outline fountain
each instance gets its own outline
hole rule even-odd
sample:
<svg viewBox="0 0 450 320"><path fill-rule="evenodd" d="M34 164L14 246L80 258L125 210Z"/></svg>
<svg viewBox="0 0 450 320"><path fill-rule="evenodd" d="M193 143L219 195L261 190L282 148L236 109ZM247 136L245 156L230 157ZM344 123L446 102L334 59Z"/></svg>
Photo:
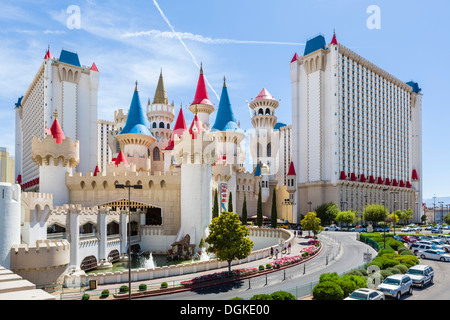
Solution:
<svg viewBox="0 0 450 320"><path fill-rule="evenodd" d="M146 261L145 268L150 269L155 269L157 267L152 255L152 253L150 253L149 257Z"/></svg>
<svg viewBox="0 0 450 320"><path fill-rule="evenodd" d="M193 262L200 262L209 261L213 256L213 254L207 253L205 247L203 247L201 251L201 253L197 253L193 256L192 261Z"/></svg>

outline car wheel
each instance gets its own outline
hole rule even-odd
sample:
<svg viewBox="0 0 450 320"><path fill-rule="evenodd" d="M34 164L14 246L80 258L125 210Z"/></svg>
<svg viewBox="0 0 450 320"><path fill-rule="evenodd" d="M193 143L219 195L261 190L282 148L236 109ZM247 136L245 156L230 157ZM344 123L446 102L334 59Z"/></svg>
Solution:
<svg viewBox="0 0 450 320"><path fill-rule="evenodd" d="M430 281L430 285L431 284L435 283L432 281L434 281L433 277L431 277Z"/></svg>
<svg viewBox="0 0 450 320"><path fill-rule="evenodd" d="M397 292L396 296L396 300L399 300L401 297L401 293L399 292L401 291Z"/></svg>
<svg viewBox="0 0 450 320"><path fill-rule="evenodd" d="M413 290L412 286L410 286L408 294L411 295L412 295L413 291Z"/></svg>
<svg viewBox="0 0 450 320"><path fill-rule="evenodd" d="M445 262L445 258L441 257L443 258L440 258L440 261Z"/></svg>
<svg viewBox="0 0 450 320"><path fill-rule="evenodd" d="M423 259L425 259L425 255L422 254L420 257Z"/></svg>
<svg viewBox="0 0 450 320"><path fill-rule="evenodd" d="M423 289L425 286L425 281L422 281L421 286L419 286Z"/></svg>

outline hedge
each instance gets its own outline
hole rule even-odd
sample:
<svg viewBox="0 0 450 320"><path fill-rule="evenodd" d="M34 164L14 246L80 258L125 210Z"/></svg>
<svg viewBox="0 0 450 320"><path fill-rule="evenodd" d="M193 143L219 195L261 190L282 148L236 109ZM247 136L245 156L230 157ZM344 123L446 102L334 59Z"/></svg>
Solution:
<svg viewBox="0 0 450 320"><path fill-rule="evenodd" d="M324 281L316 285L313 289L313 295L314 299L321 300L342 300L344 297L344 292L340 285L333 281Z"/></svg>

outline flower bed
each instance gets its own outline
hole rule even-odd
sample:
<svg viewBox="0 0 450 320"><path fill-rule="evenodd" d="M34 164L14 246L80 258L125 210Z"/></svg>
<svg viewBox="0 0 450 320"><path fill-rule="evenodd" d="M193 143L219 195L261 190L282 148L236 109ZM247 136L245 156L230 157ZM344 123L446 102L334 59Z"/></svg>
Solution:
<svg viewBox="0 0 450 320"><path fill-rule="evenodd" d="M235 277L240 277L249 275L258 272L258 268L254 267L256 268L247 268L237 269L231 270L231 272L226 271L215 273L204 275L197 277L193 278L193 279L180 282L182 285L189 286L200 284L209 281L220 280Z"/></svg>

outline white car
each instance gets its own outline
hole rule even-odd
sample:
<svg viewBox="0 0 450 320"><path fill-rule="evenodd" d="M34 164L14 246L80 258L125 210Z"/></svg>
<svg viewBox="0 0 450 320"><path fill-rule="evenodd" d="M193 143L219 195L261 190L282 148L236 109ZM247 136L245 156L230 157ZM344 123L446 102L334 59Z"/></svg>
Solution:
<svg viewBox="0 0 450 320"><path fill-rule="evenodd" d="M414 230L408 227L405 227L400 230L403 232L410 232Z"/></svg>
<svg viewBox="0 0 450 320"><path fill-rule="evenodd" d="M450 245L445 243L441 240L432 240L431 242L435 244L437 246L443 247L442 248L446 251L444 252L449 253L450 251ZM440 247L439 249L441 249Z"/></svg>
<svg viewBox="0 0 450 320"><path fill-rule="evenodd" d="M354 291L346 298L343 300L385 300L385 296L383 292L375 290L365 288L361 288Z"/></svg>
<svg viewBox="0 0 450 320"><path fill-rule="evenodd" d="M419 264L412 267L405 273L409 275L413 282L413 285L417 285L421 287L422 288L424 288L425 284L432 284L433 282L434 275L434 271L432 267L427 265L423 265Z"/></svg>
<svg viewBox="0 0 450 320"><path fill-rule="evenodd" d="M324 231L341 231L341 228L337 226L333 225L332 226L326 227L325 226Z"/></svg>
<svg viewBox="0 0 450 320"><path fill-rule="evenodd" d="M413 282L409 275L403 274L395 274L387 277L377 288L377 290L381 291L387 296L391 296L398 300L405 293L412 294L413 290Z"/></svg>
<svg viewBox="0 0 450 320"><path fill-rule="evenodd" d="M450 261L450 254L445 253L445 251L444 250L428 249L426 250L420 250L418 253L419 257L423 259L428 259L439 260L445 262Z"/></svg>

